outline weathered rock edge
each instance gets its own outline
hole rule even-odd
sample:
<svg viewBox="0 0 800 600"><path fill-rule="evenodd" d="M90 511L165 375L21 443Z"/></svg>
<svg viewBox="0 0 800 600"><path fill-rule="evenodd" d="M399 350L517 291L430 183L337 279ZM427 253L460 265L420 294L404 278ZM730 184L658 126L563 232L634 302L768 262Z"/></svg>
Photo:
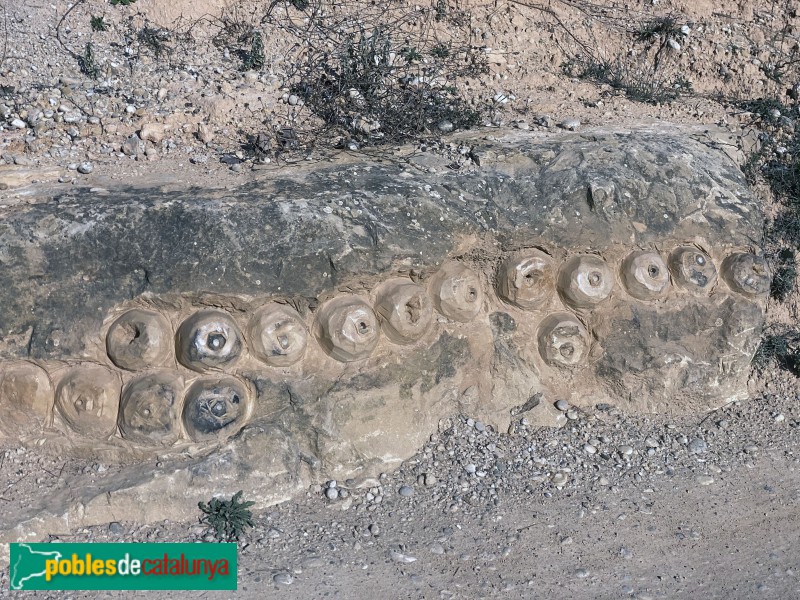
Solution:
<svg viewBox="0 0 800 600"><path fill-rule="evenodd" d="M37 390L60 397L61 405L31 400L31 428L12 411L20 390L0 397L6 434L26 443L132 465L89 489L44 499L21 514L0 517L0 528L17 537L61 518L82 523L125 517L148 520L185 515L199 499L244 488L263 506L284 499L316 479L370 476L411 455L446 415L462 410L502 429L518 414L540 423L557 423L560 417L551 405L558 397L587 408L604 401L637 411L707 410L746 395L746 380L763 321L764 297L716 272L731 255L759 255L763 216L735 163L704 137L667 129L471 143L477 165L465 174L423 158L406 165L372 162L284 172L222 193L195 188L179 191L126 187L103 192L79 188L0 209L0 378L36 369L48 379ZM248 340L237 340L235 360L211 363L212 383L248 400L242 423L216 437L190 435L193 424L176 422L156 451L145 436L122 437L112 429L120 395L131 381L160 373L176 384L178 404L193 383L208 378L206 368L178 358L172 346L164 363L138 372L119 367L107 354L106 336L114 321L130 309L143 309L164 317L173 335L191 315L208 310L222 311L236 335L248 336L251 316L271 301L291 306L309 331L308 347L300 361L286 367L265 364ZM373 307L382 283L398 277L417 284L431 294L439 315L416 342L384 335L363 355L349 347L341 355L327 346L322 307L352 296ZM553 264L540 273L544 293L535 308L509 292L503 266L530 251ZM622 269L644 250L670 266L670 284L636 288ZM476 314L451 308L453 297L442 299L442 276L455 267L475 275L468 285L481 304ZM679 260L687 250L707 258L715 272L698 287L681 275ZM70 412L83 372L101 409L87 424ZM581 295L582 278L563 271L585 269L590 281L601 270L605 279L597 297ZM159 415L179 422L179 405Z"/></svg>

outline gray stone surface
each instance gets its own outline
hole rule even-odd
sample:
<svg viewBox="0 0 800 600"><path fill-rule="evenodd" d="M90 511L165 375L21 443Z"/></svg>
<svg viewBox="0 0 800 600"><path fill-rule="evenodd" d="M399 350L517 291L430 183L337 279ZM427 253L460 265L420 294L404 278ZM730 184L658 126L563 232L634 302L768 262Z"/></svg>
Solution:
<svg viewBox="0 0 800 600"><path fill-rule="evenodd" d="M633 411L703 411L745 396L749 364L760 337L765 299L753 285L743 293L702 269L703 285L693 287L695 251L718 270L732 253L758 254L763 216L735 164L704 135L668 129L625 133L591 132L554 137L467 140L481 164L454 173L440 157L423 155L407 163L368 161L288 169L223 192L198 188L176 191L143 186L96 191L74 186L0 209L0 431L25 443L131 464L127 473L80 493L80 516L68 499L45 499L30 511L97 521L123 506L147 521L147 498L194 500L247 487L262 506L277 501L313 482L373 475L411 455L450 413L463 412L496 429L506 429L513 415L531 423L558 425L565 419L553 404L560 399L582 411L604 402ZM80 384L82 374L103 373L112 389ZM436 309L428 327L416 326L418 317L431 309L419 292L426 289ZM380 333L382 318L409 335ZM136 350L125 353L106 347L127 340ZM112 430L121 391L124 400L117 431ZM120 320L133 308L152 316ZM21 401L20 389L35 390L36 400ZM625 259L646 250L651 262ZM634 286L633 279L653 276L653 281ZM737 260L739 271L758 261ZM518 291L539 284L541 294ZM275 313L273 302L292 309ZM406 292L386 299L387 289ZM516 262L525 268L512 278Z"/></svg>

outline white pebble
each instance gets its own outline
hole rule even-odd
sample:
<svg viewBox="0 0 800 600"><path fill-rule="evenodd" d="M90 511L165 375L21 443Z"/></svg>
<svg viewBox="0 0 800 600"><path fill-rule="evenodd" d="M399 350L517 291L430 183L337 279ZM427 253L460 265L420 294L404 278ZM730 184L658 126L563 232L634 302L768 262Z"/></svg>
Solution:
<svg viewBox="0 0 800 600"><path fill-rule="evenodd" d="M27 127L25 122L22 120L17 118L11 121L11 126L18 129L24 129Z"/></svg>
<svg viewBox="0 0 800 600"><path fill-rule="evenodd" d="M560 127L567 130L574 131L580 127L581 123L580 119L574 118L569 118L564 120L560 123Z"/></svg>
<svg viewBox="0 0 800 600"><path fill-rule="evenodd" d="M673 39L670 38L667 42L668 46L673 50L677 52L681 51L681 47L679 43Z"/></svg>
<svg viewBox="0 0 800 600"><path fill-rule="evenodd" d="M698 484L702 486L706 486L710 485L714 483L714 478L708 475L701 475L696 478Z"/></svg>

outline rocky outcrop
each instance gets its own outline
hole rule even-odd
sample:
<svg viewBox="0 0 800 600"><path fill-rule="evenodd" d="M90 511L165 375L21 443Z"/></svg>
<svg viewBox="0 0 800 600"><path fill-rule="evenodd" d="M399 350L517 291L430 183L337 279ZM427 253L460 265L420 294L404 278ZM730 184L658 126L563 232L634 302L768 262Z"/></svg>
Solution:
<svg viewBox="0 0 800 600"><path fill-rule="evenodd" d="M471 144L476 166L456 172L426 156L404 165L367 161L284 171L223 193L194 188L178 192L128 187L99 192L78 188L0 210L0 432L24 443L130 464L130 476L107 481L80 503L100 520L114 501L149 519L143 499L160 497L162 506L186 506L213 493L246 489L262 504L278 501L315 480L369 476L410 456L450 413L465 412L501 430L519 415L541 424L558 424L557 398L588 409L602 401L633 411L704 411L745 396L750 360L758 344L770 275L759 248L763 217L734 162L707 140L679 130L642 130L624 134L598 132L550 139L527 137ZM158 468L140 468L157 456Z"/></svg>

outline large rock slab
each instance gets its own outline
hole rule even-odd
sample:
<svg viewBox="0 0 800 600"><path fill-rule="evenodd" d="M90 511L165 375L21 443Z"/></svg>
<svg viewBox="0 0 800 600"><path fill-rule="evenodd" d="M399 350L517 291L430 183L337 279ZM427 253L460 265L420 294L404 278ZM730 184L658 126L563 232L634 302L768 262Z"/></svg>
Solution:
<svg viewBox="0 0 800 600"><path fill-rule="evenodd" d="M403 163L365 160L275 171L232 190L131 187L97 190L75 187L0 206L0 433L23 444L130 465L92 488L30 506L24 515L0 515L0 530L39 520L101 521L113 513L143 519L179 517L212 494L246 489L262 505L280 501L316 480L369 477L410 456L450 413L464 412L502 430L517 416L551 426L563 418L551 406L559 398L586 409L607 402L629 411L666 412L705 411L745 397L750 360L759 342L770 275L759 250L763 217L736 164L702 134L670 128L560 136L465 139L475 160L470 168L451 169L445 160L424 155Z"/></svg>

